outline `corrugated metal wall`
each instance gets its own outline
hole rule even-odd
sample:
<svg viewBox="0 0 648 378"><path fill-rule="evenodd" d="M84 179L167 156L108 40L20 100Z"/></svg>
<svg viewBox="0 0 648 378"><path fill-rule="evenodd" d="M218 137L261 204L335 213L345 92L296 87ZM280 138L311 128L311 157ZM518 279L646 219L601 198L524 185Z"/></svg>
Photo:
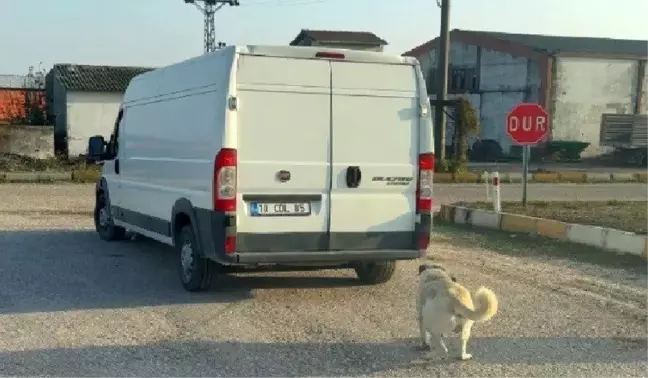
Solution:
<svg viewBox="0 0 648 378"><path fill-rule="evenodd" d="M557 57L555 64L555 71L552 82L552 140L574 140L592 143L580 156L587 157L595 156L612 151L609 147L599 146L601 118L602 113L631 114L633 111L637 81L638 67L638 61L611 59L573 58Z"/></svg>
<svg viewBox="0 0 648 378"><path fill-rule="evenodd" d="M450 62L455 67L477 67L479 72L479 87L476 92L470 93L468 97L480 116L481 124L481 132L478 138L485 139L495 139L501 146L506 154L512 144L505 132L505 120L508 113L515 105L523 101L538 101L540 80L538 67L536 63L525 58L515 57L508 54L459 43L451 43ZM426 79L431 69L436 68L436 51L432 51L419 59L423 72ZM448 121L446 145L452 144L452 137L453 123ZM450 99L460 94L449 95Z"/></svg>

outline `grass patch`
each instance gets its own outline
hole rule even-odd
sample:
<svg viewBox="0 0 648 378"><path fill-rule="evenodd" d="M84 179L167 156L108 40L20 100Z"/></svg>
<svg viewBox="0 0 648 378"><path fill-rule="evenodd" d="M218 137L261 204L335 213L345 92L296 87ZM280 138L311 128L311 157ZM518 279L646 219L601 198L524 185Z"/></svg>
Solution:
<svg viewBox="0 0 648 378"><path fill-rule="evenodd" d="M87 166L85 169L81 168L72 170L72 174L71 177L73 182L80 183L87 183L96 182L101 176L101 166Z"/></svg>
<svg viewBox="0 0 648 378"><path fill-rule="evenodd" d="M46 159L36 159L15 154L0 153L0 172L64 172L69 171L75 168L81 168L86 166L85 161L72 161L62 158L55 157Z"/></svg>
<svg viewBox="0 0 648 378"><path fill-rule="evenodd" d="M502 211L512 213L557 220L570 223L599 226L634 232L640 234L646 234L648 221L647 210L647 202L641 201L587 201L555 202L539 201L529 202L527 209L523 208L520 202L502 202ZM468 207L492 210L492 203L481 202L473 203L460 202L456 205Z"/></svg>
<svg viewBox="0 0 648 378"><path fill-rule="evenodd" d="M535 237L524 234L512 234L498 230L475 228L469 226L443 223L434 225L434 231L437 240L451 243L461 247L477 247L493 251L503 255L534 258L555 258L588 263L600 266L621 268L637 274L646 274L646 261L640 257L630 254L618 254L592 247L540 237Z"/></svg>
<svg viewBox="0 0 648 378"><path fill-rule="evenodd" d="M88 164L82 159L72 160L56 157L45 159L36 159L24 156L13 154L0 154L0 173L0 183L9 181L3 173L35 173L72 172L72 181L80 183L95 182L100 176L101 166ZM55 182L54 178L42 177L37 181L42 183ZM11 182L20 182L20 180L12 179ZM26 182L33 182L30 179Z"/></svg>
<svg viewBox="0 0 648 378"><path fill-rule="evenodd" d="M545 183L554 183L559 181L559 175L556 173L533 173L533 180L534 182Z"/></svg>

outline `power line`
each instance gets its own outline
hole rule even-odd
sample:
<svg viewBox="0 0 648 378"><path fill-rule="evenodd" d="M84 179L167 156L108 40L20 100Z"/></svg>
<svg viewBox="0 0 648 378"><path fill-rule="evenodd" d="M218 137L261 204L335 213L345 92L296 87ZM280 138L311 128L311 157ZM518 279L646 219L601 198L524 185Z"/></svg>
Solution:
<svg viewBox="0 0 648 378"><path fill-rule="evenodd" d="M327 2L332 0L271 0L263 0L259 1L245 1L241 6L249 7L254 6L272 6L283 7L298 6L318 4Z"/></svg>

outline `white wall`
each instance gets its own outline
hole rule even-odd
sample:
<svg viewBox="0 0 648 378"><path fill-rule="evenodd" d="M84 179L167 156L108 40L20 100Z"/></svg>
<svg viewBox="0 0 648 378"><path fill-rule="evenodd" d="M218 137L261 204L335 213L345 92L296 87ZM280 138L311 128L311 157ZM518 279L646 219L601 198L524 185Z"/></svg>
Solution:
<svg viewBox="0 0 648 378"><path fill-rule="evenodd" d="M578 58L564 58L556 58L556 72L553 82L554 89L552 129L553 140L574 140L592 143L580 156L587 157L595 156L608 152L610 148L599 146L601 114L606 113L629 114L633 112L634 92L636 88L638 68L638 62L628 60Z"/></svg>
<svg viewBox="0 0 648 378"><path fill-rule="evenodd" d="M67 118L68 152L69 157L76 157L87 152L87 148L88 138L95 135L101 135L108 138L112 132L118 111L123 97L122 93L71 92L70 92L67 92Z"/></svg>

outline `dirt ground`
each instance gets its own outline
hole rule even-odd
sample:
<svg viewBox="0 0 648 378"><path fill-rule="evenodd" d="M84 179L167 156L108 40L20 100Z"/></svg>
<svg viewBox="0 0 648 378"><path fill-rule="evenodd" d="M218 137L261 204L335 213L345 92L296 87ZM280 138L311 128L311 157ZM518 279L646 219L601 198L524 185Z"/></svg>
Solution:
<svg viewBox="0 0 648 378"><path fill-rule="evenodd" d="M643 201L597 201L551 202L547 201L529 202L526 210L520 202L502 202L502 211L510 213L521 214L537 217L559 220L565 222L606 227L629 231L641 234L646 234L648 221L647 210L647 203ZM481 202L473 203L461 202L456 205L492 210L492 203Z"/></svg>

